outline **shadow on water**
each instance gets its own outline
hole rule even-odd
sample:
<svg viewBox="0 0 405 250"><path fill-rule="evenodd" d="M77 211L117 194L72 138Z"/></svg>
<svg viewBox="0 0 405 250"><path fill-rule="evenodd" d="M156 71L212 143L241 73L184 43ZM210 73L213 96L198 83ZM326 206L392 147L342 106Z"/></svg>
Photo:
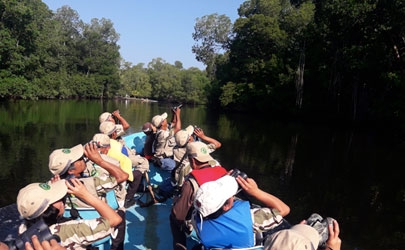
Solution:
<svg viewBox="0 0 405 250"><path fill-rule="evenodd" d="M280 197L291 207L291 213L286 217L292 223L297 223L314 212L337 219L340 223L344 249L404 249L405 243L404 223L405 217L405 190L401 172L405 162L405 146L403 134L388 128L359 127L349 128L338 125L298 124L273 121L267 122L250 115L234 114L217 114L202 107L183 106L181 114L183 127L190 125L197 125L203 129L206 135L218 139L223 146L212 154L227 169L238 168L254 178L261 188ZM31 182L49 180L48 160L49 154L56 148L69 147L89 141L98 130L98 115L105 111L112 111L118 108L131 125L129 132L140 131L144 122L149 121L154 115L167 112L171 118L170 105L158 103L145 103L134 101L18 101L0 103L0 179L1 183L0 206L4 206L14 203L19 189ZM147 234L148 230L155 230L154 223L164 223L161 221L151 221L142 233ZM127 220L134 224L139 219L139 215L128 215ZM148 245L153 246L160 239L148 239ZM168 224L168 214L162 217L163 222Z"/></svg>

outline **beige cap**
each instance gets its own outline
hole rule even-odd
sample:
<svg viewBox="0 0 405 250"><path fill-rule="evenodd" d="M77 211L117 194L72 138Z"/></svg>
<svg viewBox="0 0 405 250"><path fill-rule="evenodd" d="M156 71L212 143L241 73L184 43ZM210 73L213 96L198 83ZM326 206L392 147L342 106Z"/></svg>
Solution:
<svg viewBox="0 0 405 250"><path fill-rule="evenodd" d="M152 118L152 121L151 121L154 126L158 128L159 126L160 128L160 126L163 121L163 120L167 119L167 115L168 116L166 112L160 115L157 115Z"/></svg>
<svg viewBox="0 0 405 250"><path fill-rule="evenodd" d="M308 225L304 224L298 224L293 226L289 229L281 230L275 233L270 235L266 240L264 245L264 249L269 250L269 249L274 250L290 250L301 249L316 250L319 244L320 236L316 229Z"/></svg>
<svg viewBox="0 0 405 250"><path fill-rule="evenodd" d="M33 219L39 217L50 205L59 200L63 198L67 193L67 187L64 180L60 180L56 182L48 184L49 183L33 183L26 186L19 191L17 198L17 207L20 215L26 219Z"/></svg>
<svg viewBox="0 0 405 250"><path fill-rule="evenodd" d="M110 145L110 137L107 135L102 133L98 133L94 135L92 140L97 143L100 147L109 147Z"/></svg>
<svg viewBox="0 0 405 250"><path fill-rule="evenodd" d="M72 163L78 160L83 156L84 152L84 150L82 144L79 144L69 149L70 148L67 148L57 149L52 152L49 157L49 168L52 174L57 175L57 174L61 175L65 173L68 169Z"/></svg>
<svg viewBox="0 0 405 250"><path fill-rule="evenodd" d="M102 113L99 117L99 122L101 123L105 121L109 121L109 120L112 115L112 114L108 112L106 112Z"/></svg>
<svg viewBox="0 0 405 250"><path fill-rule="evenodd" d="M117 128L115 124L116 123L114 123L110 121L105 121L101 123L99 127L99 131L104 134L109 135L110 135L114 132L115 132Z"/></svg>
<svg viewBox="0 0 405 250"><path fill-rule="evenodd" d="M190 138L194 131L194 127L191 125L190 124L187 128L180 130L175 134L175 140L178 147L185 147Z"/></svg>
<svg viewBox="0 0 405 250"><path fill-rule="evenodd" d="M209 150L206 144L202 142L198 141L194 141L196 142L191 142L187 144L187 148L186 146L188 156L196 159L200 162L204 163L205 162L214 161L214 160L209 153Z"/></svg>

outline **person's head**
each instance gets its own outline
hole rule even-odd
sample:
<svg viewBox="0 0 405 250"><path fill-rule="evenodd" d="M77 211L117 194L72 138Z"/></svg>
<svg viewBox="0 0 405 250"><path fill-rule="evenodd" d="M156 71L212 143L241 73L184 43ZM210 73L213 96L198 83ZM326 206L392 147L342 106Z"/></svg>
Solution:
<svg viewBox="0 0 405 250"><path fill-rule="evenodd" d="M238 189L238 184L235 178L229 175L226 175L216 180L204 183L199 188L196 193L194 201L194 208L204 217L212 218L216 218L225 212L230 210L233 205L233 196L237 193Z"/></svg>
<svg viewBox="0 0 405 250"><path fill-rule="evenodd" d="M158 129L159 129L163 126L167 125L167 116L168 116L166 112L164 113L163 114L154 116L151 121L152 125L156 127Z"/></svg>
<svg viewBox="0 0 405 250"><path fill-rule="evenodd" d="M105 121L101 123L99 127L99 131L104 134L109 136L110 138L115 139L117 138L117 128L114 122L109 121Z"/></svg>
<svg viewBox="0 0 405 250"><path fill-rule="evenodd" d="M190 125L184 129L179 130L175 135L175 140L178 147L184 147L186 146L188 142L194 141L193 137L192 136L194 132L194 127L191 125Z"/></svg>
<svg viewBox="0 0 405 250"><path fill-rule="evenodd" d="M86 168L86 161L84 155L84 150L82 144L79 144L71 148L67 148L57 149L52 152L49 157L49 169L53 175L59 175L62 177L71 174L76 176L80 176L80 175Z"/></svg>
<svg viewBox="0 0 405 250"><path fill-rule="evenodd" d="M188 157L190 164L190 165L193 169L197 169L202 166L215 161L209 153L209 150L206 144L202 142L198 141L194 141L187 144L186 149L186 153Z"/></svg>
<svg viewBox="0 0 405 250"><path fill-rule="evenodd" d="M108 112L106 112L102 113L99 117L99 121L101 125L102 122L108 121L112 121L111 122L115 123L115 121L112 114Z"/></svg>
<svg viewBox="0 0 405 250"><path fill-rule="evenodd" d="M308 225L304 224L298 224L293 226L289 229L281 230L272 234L266 238L264 245L264 250L299 250L303 249L314 250L318 249L319 241L319 235L317 231L312 227Z"/></svg>
<svg viewBox="0 0 405 250"><path fill-rule="evenodd" d="M92 140L91 143L96 143L99 149L100 153L104 154L108 154L108 152L110 148L110 137L107 135L102 133L98 133L94 135Z"/></svg>
<svg viewBox="0 0 405 250"><path fill-rule="evenodd" d="M152 134L154 131L154 126L151 124L153 123L147 122L145 123L144 123L142 127L142 131L147 135Z"/></svg>
<svg viewBox="0 0 405 250"><path fill-rule="evenodd" d="M28 220L32 220L37 218L42 215L52 207L57 209L57 216L62 216L64 212L64 198L66 195L68 190L64 180L60 180L53 183L32 183L26 186L20 190L17 196L17 208L19 212L22 217Z"/></svg>

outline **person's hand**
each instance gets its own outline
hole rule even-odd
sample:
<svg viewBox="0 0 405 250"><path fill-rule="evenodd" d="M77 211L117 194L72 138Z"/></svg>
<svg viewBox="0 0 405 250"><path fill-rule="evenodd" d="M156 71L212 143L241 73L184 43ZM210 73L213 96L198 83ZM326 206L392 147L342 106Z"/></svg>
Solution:
<svg viewBox="0 0 405 250"><path fill-rule="evenodd" d="M30 243L31 242L26 242L25 245L25 249L28 250L65 250L66 248L61 246L55 239L52 239L49 241L44 240L46 241L39 242L39 240L37 236L35 235L31 237L33 244L32 246Z"/></svg>
<svg viewBox="0 0 405 250"><path fill-rule="evenodd" d="M50 180L51 183L54 183L60 180L60 178L61 180L60 175L56 174L58 175L54 175Z"/></svg>
<svg viewBox="0 0 405 250"><path fill-rule="evenodd" d="M116 110L112 112L112 115L118 118L119 116L120 118L120 111L118 110Z"/></svg>
<svg viewBox="0 0 405 250"><path fill-rule="evenodd" d="M97 164L101 161L102 161L101 155L100 154L99 149L95 143L86 143L84 147L84 153L86 157L92 161Z"/></svg>
<svg viewBox="0 0 405 250"><path fill-rule="evenodd" d="M329 232L329 236L327 241L326 242L326 249L329 250L340 250L342 241L341 240L339 237L340 230L338 222L335 220L333 220L333 224L329 224L328 226Z"/></svg>
<svg viewBox="0 0 405 250"><path fill-rule="evenodd" d="M204 132L201 128L197 127L195 127L194 130L194 134L199 138L203 137L204 136Z"/></svg>
<svg viewBox="0 0 405 250"><path fill-rule="evenodd" d="M68 188L67 192L70 194L72 194L80 198L82 198L89 194L91 195L84 184L77 178L73 178L68 181L65 182Z"/></svg>
<svg viewBox="0 0 405 250"><path fill-rule="evenodd" d="M9 250L9 246L3 242L0 242L0 250Z"/></svg>
<svg viewBox="0 0 405 250"><path fill-rule="evenodd" d="M254 196L257 191L259 191L258 185L257 184L254 179L250 178L247 178L245 179L240 176L238 176L237 175L236 180L241 188L248 194Z"/></svg>

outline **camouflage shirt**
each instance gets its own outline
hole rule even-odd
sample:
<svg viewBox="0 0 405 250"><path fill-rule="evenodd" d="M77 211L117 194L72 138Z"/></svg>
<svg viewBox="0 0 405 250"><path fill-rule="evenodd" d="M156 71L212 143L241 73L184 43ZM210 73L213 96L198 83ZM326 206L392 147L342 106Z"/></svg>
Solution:
<svg viewBox="0 0 405 250"><path fill-rule="evenodd" d="M97 241L109 236L114 230L114 228L110 226L108 220L100 216L99 218L83 220L73 220L65 222L52 225L49 228L52 234L58 235L61 241L60 244L65 247L69 250L78 249L86 249L86 247Z"/></svg>

